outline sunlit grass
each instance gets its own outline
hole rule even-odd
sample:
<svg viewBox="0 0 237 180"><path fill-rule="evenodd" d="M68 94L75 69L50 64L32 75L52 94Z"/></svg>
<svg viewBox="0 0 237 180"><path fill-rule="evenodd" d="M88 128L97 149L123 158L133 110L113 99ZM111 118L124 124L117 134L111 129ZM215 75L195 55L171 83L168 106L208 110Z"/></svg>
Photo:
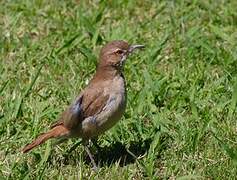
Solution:
<svg viewBox="0 0 237 180"><path fill-rule="evenodd" d="M200 179L214 178L225 179L235 179L237 172L237 135L236 117L237 91L237 36L236 32L237 24L237 1L232 0L204 1L108 1L45 1L39 0L33 1L26 0L22 1L0 1L0 167L0 177L8 179L81 179L89 178L102 179L165 179L169 178ZM94 73L99 50L106 42L117 39L123 39L133 43L145 44L146 49L130 57L125 68L125 76L127 80L128 98L128 104L125 115L116 126L99 138L100 152L93 147L94 154L101 168L96 174L91 169L91 165L85 155L81 146L70 152L70 148L79 141L73 139L54 147L52 140L26 155L19 153L22 147L42 132L47 131L52 123L56 121L58 116L87 83Z"/></svg>

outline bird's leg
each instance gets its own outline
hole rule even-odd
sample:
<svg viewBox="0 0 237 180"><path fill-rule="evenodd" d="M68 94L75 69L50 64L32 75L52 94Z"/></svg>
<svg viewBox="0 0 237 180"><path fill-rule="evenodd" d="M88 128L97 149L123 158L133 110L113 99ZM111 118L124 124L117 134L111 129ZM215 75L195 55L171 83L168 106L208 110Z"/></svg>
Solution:
<svg viewBox="0 0 237 180"><path fill-rule="evenodd" d="M95 170L97 170L97 166L93 157L93 156L90 151L88 147L89 146L84 146L85 150L87 153L90 159L92 164L93 164L93 170L97 171Z"/></svg>
<svg viewBox="0 0 237 180"><path fill-rule="evenodd" d="M97 170L97 166L93 157L92 152L91 154L90 150L88 146L89 146L88 140L86 144L84 141L83 146L84 144L84 148L90 159L93 166L93 170L97 171L95 170Z"/></svg>

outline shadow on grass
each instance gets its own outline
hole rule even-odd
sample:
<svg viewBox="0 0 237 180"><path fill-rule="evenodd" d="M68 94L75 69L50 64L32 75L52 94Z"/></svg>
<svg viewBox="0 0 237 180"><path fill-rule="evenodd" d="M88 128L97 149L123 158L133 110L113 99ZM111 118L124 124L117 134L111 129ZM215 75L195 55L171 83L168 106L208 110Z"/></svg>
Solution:
<svg viewBox="0 0 237 180"><path fill-rule="evenodd" d="M153 140L153 136L152 138L145 139L144 141L135 142L131 142L128 149L124 144L123 144L119 142L114 143L108 146L103 147L95 148L95 146L92 147L93 151L92 152L97 165L98 164L101 167L109 166L115 163L119 163L121 167L125 166L129 164L135 163L135 162L139 156L140 157L146 154L149 150L151 144ZM159 143L160 143L160 147L157 153L159 157L162 151L164 151L167 147L167 136L163 136L165 137L162 137ZM91 165L91 161L86 153L84 153L84 160L86 164ZM67 160L67 154L65 157Z"/></svg>
<svg viewBox="0 0 237 180"><path fill-rule="evenodd" d="M109 166L115 163L120 163L118 164L122 167L133 163L137 160L137 158L142 156L146 154L149 150L151 144L154 139L153 140L153 137L137 142L131 142L128 149L124 144L123 144L119 142L116 142L108 146L96 148L95 144L90 148L95 160L97 165L98 164L100 168L101 167ZM77 164L80 157L76 150L78 148L82 149L82 147L78 147L78 146L82 146L81 143L82 142L78 142L72 146L69 151L68 151L63 155L64 159L61 159L63 164L69 164L73 165ZM159 147L157 151L158 157L158 159L160 155L168 146L167 139L168 141L168 136L164 135L160 140L159 143ZM91 166L91 162L87 154L84 151L83 160L86 164Z"/></svg>
<svg viewBox="0 0 237 180"><path fill-rule="evenodd" d="M133 142L131 143L129 148L127 149L125 145L119 142L114 143L109 146L99 148L95 154L94 152L94 156L95 160L99 166L105 166L113 164L117 162L119 162L120 167L121 166L125 166L128 164L134 163L136 161L137 157L142 156L149 150L150 145L152 141L152 139L146 139L145 141L141 142ZM87 155L86 158L86 163L90 164L90 160Z"/></svg>

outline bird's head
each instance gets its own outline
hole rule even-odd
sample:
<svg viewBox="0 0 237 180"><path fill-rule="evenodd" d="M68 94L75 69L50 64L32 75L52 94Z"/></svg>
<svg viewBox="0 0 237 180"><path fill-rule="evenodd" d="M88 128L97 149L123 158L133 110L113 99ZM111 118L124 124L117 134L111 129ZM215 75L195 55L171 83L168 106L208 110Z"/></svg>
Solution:
<svg viewBox="0 0 237 180"><path fill-rule="evenodd" d="M108 43L101 49L100 56L99 66L111 66L117 68L115 69L120 69L123 67L124 63L127 58L135 49L139 49L144 48L144 45L129 45L126 41L120 40L116 40Z"/></svg>

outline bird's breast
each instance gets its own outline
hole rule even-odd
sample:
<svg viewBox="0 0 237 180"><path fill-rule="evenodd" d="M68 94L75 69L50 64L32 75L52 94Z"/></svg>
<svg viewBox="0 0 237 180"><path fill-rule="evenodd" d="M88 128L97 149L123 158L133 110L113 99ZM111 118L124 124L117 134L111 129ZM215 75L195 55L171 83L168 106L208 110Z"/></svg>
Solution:
<svg viewBox="0 0 237 180"><path fill-rule="evenodd" d="M108 83L106 87L104 89L104 95L109 95L109 97L106 103L106 104L101 111L97 115L86 118L82 123L82 127L83 137L89 138L100 135L101 134L115 125L122 116L125 110L126 106L126 91L125 82L123 77L118 77L113 79L113 81L109 82Z"/></svg>

